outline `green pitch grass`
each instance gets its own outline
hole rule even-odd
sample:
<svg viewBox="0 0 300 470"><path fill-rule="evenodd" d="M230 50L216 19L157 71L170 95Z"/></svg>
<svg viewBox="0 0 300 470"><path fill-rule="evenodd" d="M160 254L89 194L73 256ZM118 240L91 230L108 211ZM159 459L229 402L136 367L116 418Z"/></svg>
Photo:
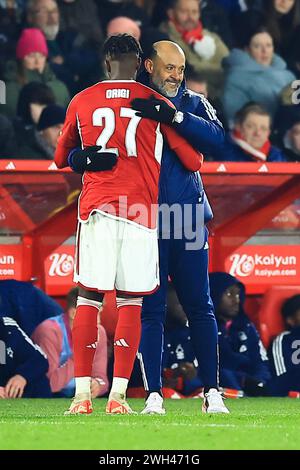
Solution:
<svg viewBox="0 0 300 470"><path fill-rule="evenodd" d="M177 400L166 400L167 416L146 416L140 415L120 416L106 416L104 412L106 402L102 399L94 400L94 414L87 416L63 416L63 412L69 407L69 401L64 399L42 400L0 400L0 449L87 449L124 450L143 449L154 450L158 449L175 450L191 449L195 450L210 449L300 449L300 402L296 399L243 399L229 399L225 402L231 411L231 415L204 415L200 413L201 401L197 399ZM135 410L140 411L143 406L143 400L129 400Z"/></svg>

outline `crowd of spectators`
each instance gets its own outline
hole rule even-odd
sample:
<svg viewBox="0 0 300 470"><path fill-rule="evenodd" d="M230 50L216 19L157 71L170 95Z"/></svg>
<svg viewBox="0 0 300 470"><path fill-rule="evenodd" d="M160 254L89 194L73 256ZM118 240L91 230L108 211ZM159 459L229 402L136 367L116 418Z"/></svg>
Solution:
<svg viewBox="0 0 300 470"><path fill-rule="evenodd" d="M104 78L101 53L102 44L106 37L118 33L130 33L140 41L146 58L153 43L162 39L169 39L178 43L186 55L186 77L188 85L194 92L204 94L215 106L227 132L224 147L215 155L207 155L206 159L221 161L298 161L300 153L300 107L297 90L297 81L300 77L300 0L142 0L0 0L0 83L5 84L6 94L5 104L0 104L0 132L1 158L52 159L57 138L66 107L74 94Z"/></svg>

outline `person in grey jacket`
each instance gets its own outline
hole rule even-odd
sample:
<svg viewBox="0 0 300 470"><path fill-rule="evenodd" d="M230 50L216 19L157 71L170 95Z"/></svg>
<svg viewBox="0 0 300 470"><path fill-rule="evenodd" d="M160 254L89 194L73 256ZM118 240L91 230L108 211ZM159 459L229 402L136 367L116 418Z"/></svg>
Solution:
<svg viewBox="0 0 300 470"><path fill-rule="evenodd" d="M281 92L283 88L292 83L295 79L294 74L287 69L287 65L282 58L274 53L273 38L263 26L259 26L258 28L250 33L244 48L244 50L238 49L233 49L228 57L223 59L223 65L226 75L223 97L222 101L226 118L229 125L232 123L235 113L245 105L248 101L254 101L263 105L273 117L278 107Z"/></svg>

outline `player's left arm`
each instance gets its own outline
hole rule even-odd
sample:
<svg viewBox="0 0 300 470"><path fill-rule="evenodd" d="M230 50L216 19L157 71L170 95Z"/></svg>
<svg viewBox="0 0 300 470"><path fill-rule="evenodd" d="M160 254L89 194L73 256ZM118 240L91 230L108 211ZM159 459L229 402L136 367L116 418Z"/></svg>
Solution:
<svg viewBox="0 0 300 470"><path fill-rule="evenodd" d="M81 147L81 143L80 136L78 128L78 122L76 107L76 96L70 103L67 110L66 115L65 121L58 140L56 149L54 157L54 160L58 168L63 168L69 165L68 161L68 157L71 150L78 147Z"/></svg>

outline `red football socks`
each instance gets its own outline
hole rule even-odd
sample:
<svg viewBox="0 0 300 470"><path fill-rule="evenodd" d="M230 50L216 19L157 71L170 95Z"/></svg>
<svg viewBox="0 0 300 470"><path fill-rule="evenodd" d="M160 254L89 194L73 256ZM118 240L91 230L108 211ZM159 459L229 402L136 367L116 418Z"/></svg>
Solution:
<svg viewBox="0 0 300 470"><path fill-rule="evenodd" d="M118 314L118 321L115 333L114 342L114 377L130 379L131 374L139 345L141 333L141 312L142 300L141 298L131 299L125 299L117 298Z"/></svg>
<svg viewBox="0 0 300 470"><path fill-rule="evenodd" d="M90 377L92 372L92 367L94 356L96 350L98 337L97 318L101 303L92 300L81 298L79 296L77 304L76 313L74 320L72 331L73 348L74 356L74 367L75 377Z"/></svg>

